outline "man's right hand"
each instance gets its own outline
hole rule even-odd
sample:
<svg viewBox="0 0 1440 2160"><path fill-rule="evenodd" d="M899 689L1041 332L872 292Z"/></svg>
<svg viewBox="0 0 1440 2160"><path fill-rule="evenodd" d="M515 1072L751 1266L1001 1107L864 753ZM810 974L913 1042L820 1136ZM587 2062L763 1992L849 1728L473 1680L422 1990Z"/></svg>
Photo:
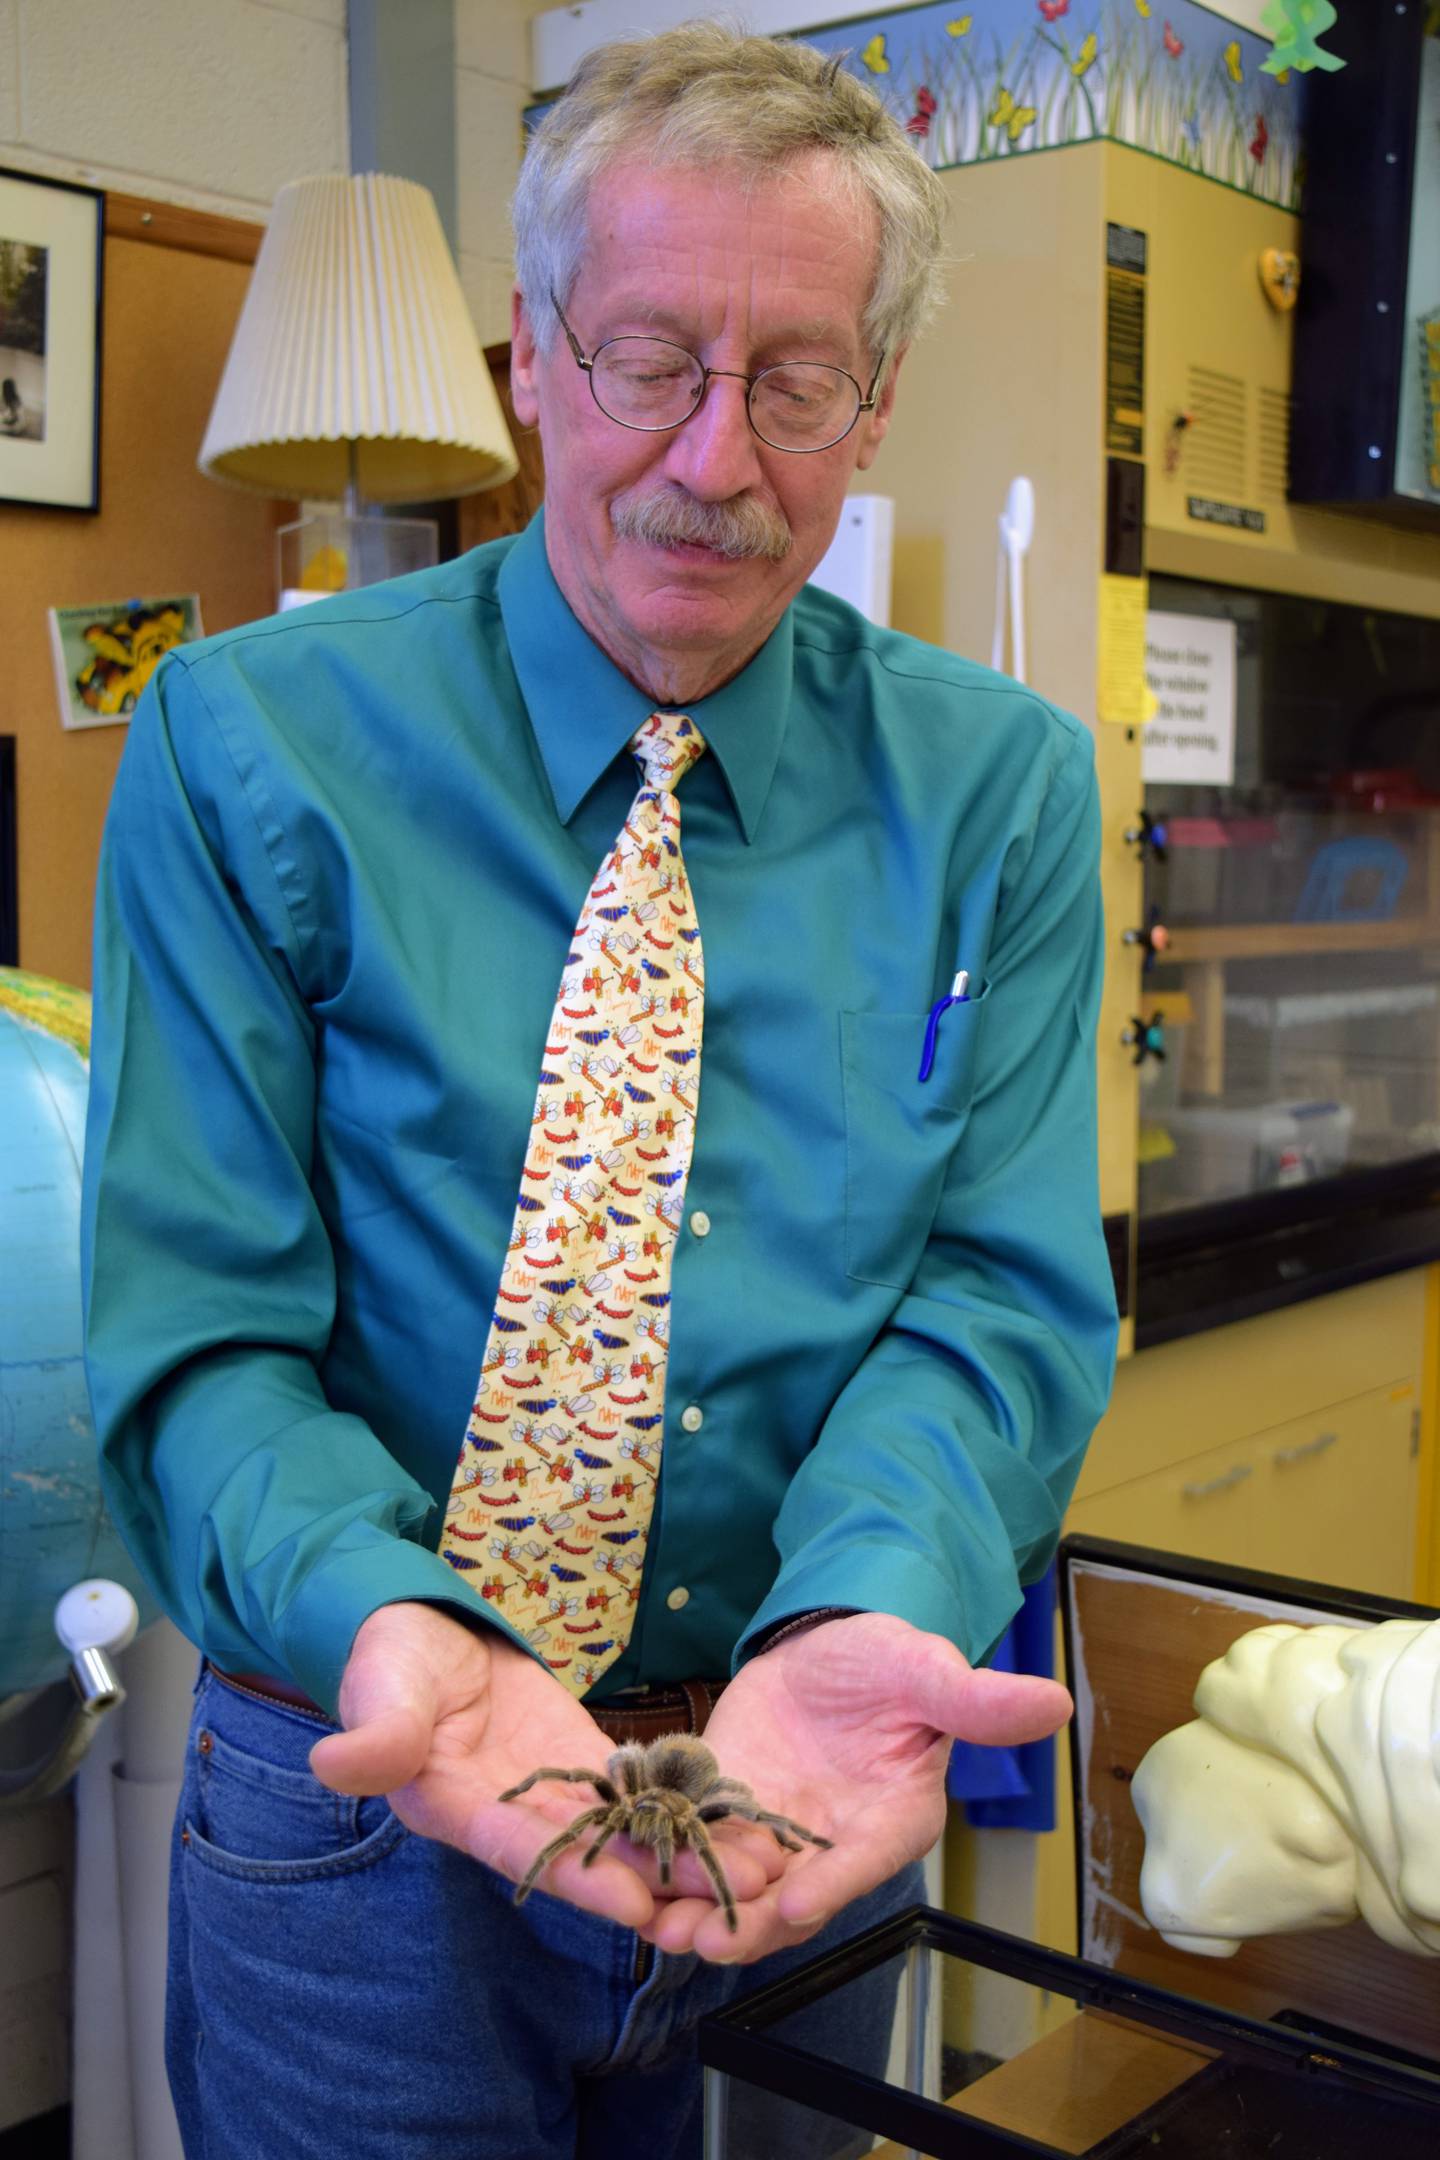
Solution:
<svg viewBox="0 0 1440 2160"><path fill-rule="evenodd" d="M497 1796L542 1766L603 1770L614 1746L576 1698L538 1662L499 1632L481 1636L436 1607L405 1601L376 1610L358 1630L342 1678L338 1709L344 1730L321 1739L311 1751L311 1768L323 1784L346 1794L386 1794L395 1813L413 1832L454 1845L518 1883L547 1842L599 1798L587 1784L543 1783L515 1802L500 1803ZM630 1929L647 1925L666 1896L714 1894L694 1855L680 1855L669 1892L660 1892L654 1856L620 1840L609 1844L592 1867L581 1867L589 1836L550 1862L536 1886ZM776 1868L750 1841L726 1841L725 1864L737 1901L759 1894Z"/></svg>

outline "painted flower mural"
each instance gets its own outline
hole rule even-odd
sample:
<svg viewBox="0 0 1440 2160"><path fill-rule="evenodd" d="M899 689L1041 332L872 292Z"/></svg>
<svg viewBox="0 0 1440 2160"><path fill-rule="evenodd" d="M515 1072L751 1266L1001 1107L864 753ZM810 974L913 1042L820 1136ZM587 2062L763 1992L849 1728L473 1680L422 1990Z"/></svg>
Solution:
<svg viewBox="0 0 1440 2160"><path fill-rule="evenodd" d="M847 53L846 65L885 100L929 164L938 169L1108 137L1283 207L1298 208L1298 86L1288 72L1265 73L1268 42L1190 0L1167 0L1168 13L1158 13L1152 0L978 0L969 13L955 15L952 0L800 33L819 49Z"/></svg>
<svg viewBox="0 0 1440 2160"><path fill-rule="evenodd" d="M967 12L954 13L955 0L936 0L795 34L820 50L845 54L844 65L880 95L927 162L937 170L1105 138L1126 144L1283 208L1300 208L1300 76L1307 67L1344 64L1321 56L1313 41L1334 16L1328 0L1269 0L1268 12L1284 30L1274 45L1191 0L1135 0L976 0ZM527 126L547 108L543 102L526 110Z"/></svg>

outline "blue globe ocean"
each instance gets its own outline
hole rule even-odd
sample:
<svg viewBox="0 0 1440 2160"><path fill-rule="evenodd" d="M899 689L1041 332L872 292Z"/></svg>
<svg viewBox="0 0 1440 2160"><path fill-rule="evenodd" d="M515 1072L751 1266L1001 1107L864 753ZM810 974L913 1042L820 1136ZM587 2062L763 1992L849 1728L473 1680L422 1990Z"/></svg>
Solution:
<svg viewBox="0 0 1440 2160"><path fill-rule="evenodd" d="M34 975L0 967L0 1697L38 1688L65 1677L69 1660L53 1629L51 1615L60 1596L77 1581L99 1576L119 1581L137 1598L144 1627L158 1614L104 1509L97 1476L96 1445L83 1372L79 1254L80 1180L88 1086L89 998L85 993Z"/></svg>

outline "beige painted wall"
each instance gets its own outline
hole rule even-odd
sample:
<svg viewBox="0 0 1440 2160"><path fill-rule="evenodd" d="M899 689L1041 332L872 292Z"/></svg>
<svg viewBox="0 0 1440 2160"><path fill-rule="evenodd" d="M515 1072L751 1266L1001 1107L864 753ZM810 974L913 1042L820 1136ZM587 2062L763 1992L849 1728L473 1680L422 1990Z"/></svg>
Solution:
<svg viewBox="0 0 1440 2160"><path fill-rule="evenodd" d="M348 166L348 134L345 0L124 0L0 0L0 164L221 213L263 220L277 190L290 179Z"/></svg>
<svg viewBox="0 0 1440 2160"><path fill-rule="evenodd" d="M461 278L482 345L508 341L513 263L508 209L523 151L522 111L531 100L529 24L539 10L532 0L455 0L456 80L456 156L458 204L458 258Z"/></svg>
<svg viewBox="0 0 1440 2160"><path fill-rule="evenodd" d="M125 0L0 0L0 164L262 222L279 187L306 174L349 169L345 0ZM455 0L458 267L482 344L508 339L511 256L508 205L522 157L522 112L530 98L529 27L535 0Z"/></svg>

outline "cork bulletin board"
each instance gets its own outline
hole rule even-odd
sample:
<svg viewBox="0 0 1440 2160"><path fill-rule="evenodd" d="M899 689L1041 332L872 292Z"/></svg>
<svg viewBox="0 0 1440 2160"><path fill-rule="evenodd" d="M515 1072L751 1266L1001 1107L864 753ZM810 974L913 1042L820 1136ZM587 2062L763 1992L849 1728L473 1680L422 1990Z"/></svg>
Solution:
<svg viewBox="0 0 1440 2160"><path fill-rule="evenodd" d="M207 633L267 614L274 606L274 529L294 513L287 506L221 486L201 475L195 462L263 228L112 193L106 197L100 503L96 514L0 504L5 666L0 672L0 737L14 738L19 965L88 989L94 884L104 815L126 735L124 723L67 732L60 723L46 610L170 591L199 593Z"/></svg>

